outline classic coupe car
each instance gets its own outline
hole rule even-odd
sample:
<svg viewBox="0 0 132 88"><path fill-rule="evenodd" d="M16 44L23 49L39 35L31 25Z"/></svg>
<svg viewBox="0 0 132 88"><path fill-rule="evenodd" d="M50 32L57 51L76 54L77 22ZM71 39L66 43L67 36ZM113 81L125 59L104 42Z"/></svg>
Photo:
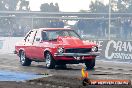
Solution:
<svg viewBox="0 0 132 88"><path fill-rule="evenodd" d="M20 42L16 43L15 47L15 51L16 53L20 58L20 62L22 66L30 66L32 61L42 62L40 61L45 61L46 63L46 67L50 69L56 68L55 67L56 65L65 66L67 65L65 64L74 64L85 63L86 67L89 69L90 69L94 68L95 64L95 59L98 54L99 56L98 48L96 44L91 43L87 43L87 42L82 40L81 38L74 30L66 28L41 28L39 29L34 29L28 32L24 39Z"/></svg>

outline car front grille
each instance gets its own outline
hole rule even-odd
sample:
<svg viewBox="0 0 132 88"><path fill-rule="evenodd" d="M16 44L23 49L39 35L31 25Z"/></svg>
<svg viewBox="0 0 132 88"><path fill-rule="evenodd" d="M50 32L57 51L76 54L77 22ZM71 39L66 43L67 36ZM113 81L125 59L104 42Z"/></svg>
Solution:
<svg viewBox="0 0 132 88"><path fill-rule="evenodd" d="M66 48L65 53L86 53L91 52L91 48L69 48L71 49L67 49Z"/></svg>

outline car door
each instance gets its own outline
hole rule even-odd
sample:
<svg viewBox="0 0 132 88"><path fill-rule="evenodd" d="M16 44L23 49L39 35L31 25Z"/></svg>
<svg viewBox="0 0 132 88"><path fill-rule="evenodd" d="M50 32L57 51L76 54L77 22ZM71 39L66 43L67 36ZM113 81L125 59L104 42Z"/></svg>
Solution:
<svg viewBox="0 0 132 88"><path fill-rule="evenodd" d="M34 41L33 46L32 50L33 48L32 52L33 50L33 56L38 59L43 59L44 55L43 56L44 51L43 42L42 41L41 30L37 30L37 31Z"/></svg>
<svg viewBox="0 0 132 88"><path fill-rule="evenodd" d="M29 33L26 37L25 40L25 45L24 43L25 47L25 52L27 57L29 58L33 58L33 54L32 49L35 36L36 32L36 30L30 32Z"/></svg>

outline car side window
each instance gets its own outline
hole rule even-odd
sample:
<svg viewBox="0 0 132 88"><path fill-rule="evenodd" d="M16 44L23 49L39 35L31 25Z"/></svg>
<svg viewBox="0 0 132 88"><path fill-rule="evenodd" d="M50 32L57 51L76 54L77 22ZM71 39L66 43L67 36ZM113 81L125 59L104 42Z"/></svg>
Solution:
<svg viewBox="0 0 132 88"><path fill-rule="evenodd" d="M35 36L36 31L31 31L27 36L25 40L27 42L33 43Z"/></svg>
<svg viewBox="0 0 132 88"><path fill-rule="evenodd" d="M42 32L42 40L46 41L47 39L48 41L48 36L46 32Z"/></svg>

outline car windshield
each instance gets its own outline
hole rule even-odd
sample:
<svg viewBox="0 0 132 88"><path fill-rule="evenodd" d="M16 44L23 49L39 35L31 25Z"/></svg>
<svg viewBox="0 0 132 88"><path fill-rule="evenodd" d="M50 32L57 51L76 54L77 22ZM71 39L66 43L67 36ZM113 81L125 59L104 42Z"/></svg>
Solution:
<svg viewBox="0 0 132 88"><path fill-rule="evenodd" d="M57 39L58 36L66 36L75 37L81 39L81 37L73 30L47 30L49 31L44 31L42 34L43 40L53 40Z"/></svg>

